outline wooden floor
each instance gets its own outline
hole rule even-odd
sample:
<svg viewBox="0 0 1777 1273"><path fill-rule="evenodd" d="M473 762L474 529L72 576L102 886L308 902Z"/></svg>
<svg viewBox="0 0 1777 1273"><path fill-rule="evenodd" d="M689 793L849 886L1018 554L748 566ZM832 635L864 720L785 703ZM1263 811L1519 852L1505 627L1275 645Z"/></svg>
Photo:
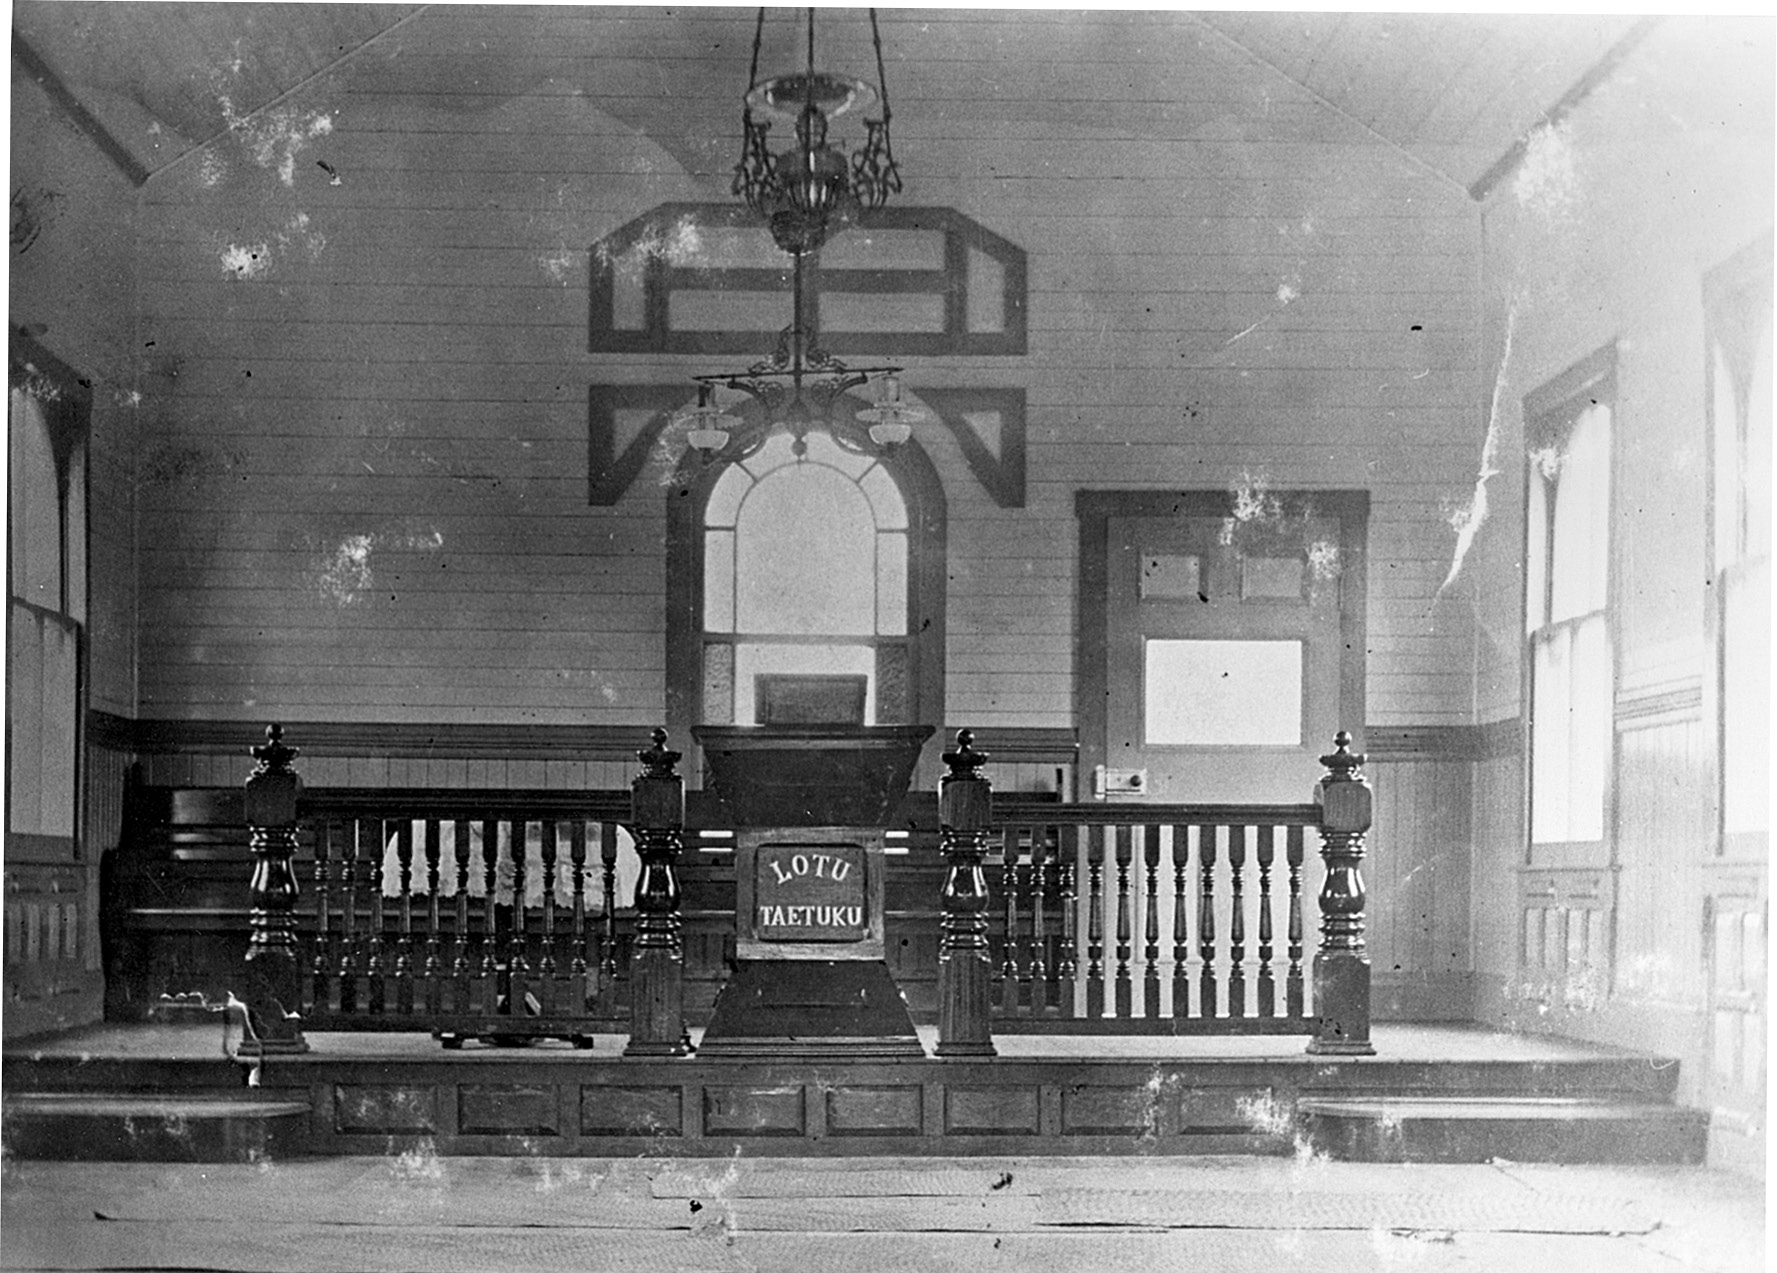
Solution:
<svg viewBox="0 0 1777 1273"><path fill-rule="evenodd" d="M1332 1163L1308 1154L1289 1158L748 1159L450 1158L415 1152L390 1157L229 1165L7 1162L0 1197L0 1267L9 1270L238 1270L242 1273L509 1273L512 1269L857 1271L944 1270L1190 1270L1336 1273L1353 1270L1609 1273L1753 1273L1764 1268L1762 1185L1694 1167L1414 1166Z"/></svg>

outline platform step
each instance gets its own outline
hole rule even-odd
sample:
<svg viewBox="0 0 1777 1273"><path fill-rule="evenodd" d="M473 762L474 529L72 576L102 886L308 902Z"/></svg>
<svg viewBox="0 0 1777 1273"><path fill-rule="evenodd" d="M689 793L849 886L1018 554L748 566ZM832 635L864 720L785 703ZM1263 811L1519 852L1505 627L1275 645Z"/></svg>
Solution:
<svg viewBox="0 0 1777 1273"><path fill-rule="evenodd" d="M0 1109L0 1139L8 1156L23 1159L74 1161L151 1161L240 1162L292 1157L302 1153L311 1108L307 1100L259 1099L227 1095L169 1095L65 1092L35 1092L9 1095Z"/></svg>
<svg viewBox="0 0 1777 1273"><path fill-rule="evenodd" d="M1296 1107L1311 1146L1339 1161L1465 1163L1505 1160L1527 1162L1618 1164L1699 1164L1705 1159L1708 1117L1704 1112L1669 1105L1550 1097L1431 1098L1305 1098Z"/></svg>

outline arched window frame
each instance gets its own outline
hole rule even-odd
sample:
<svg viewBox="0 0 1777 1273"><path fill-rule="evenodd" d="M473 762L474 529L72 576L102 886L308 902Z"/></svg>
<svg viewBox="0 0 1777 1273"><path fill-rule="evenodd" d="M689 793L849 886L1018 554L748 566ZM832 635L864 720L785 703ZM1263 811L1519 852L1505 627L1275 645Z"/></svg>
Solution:
<svg viewBox="0 0 1777 1273"><path fill-rule="evenodd" d="M774 432L769 424L750 414L721 458L708 462L692 450L682 456L667 492L667 608L666 682L667 726L676 739L688 739L690 727L703 722L704 572L703 534L706 508L717 481L732 464L755 453ZM944 717L947 506L942 483L930 457L915 439L877 454L878 460L895 480L906 506L908 524L907 723L942 725ZM830 428L858 448L874 451L863 429L839 422ZM833 406L835 420L845 420L868 404L847 395Z"/></svg>

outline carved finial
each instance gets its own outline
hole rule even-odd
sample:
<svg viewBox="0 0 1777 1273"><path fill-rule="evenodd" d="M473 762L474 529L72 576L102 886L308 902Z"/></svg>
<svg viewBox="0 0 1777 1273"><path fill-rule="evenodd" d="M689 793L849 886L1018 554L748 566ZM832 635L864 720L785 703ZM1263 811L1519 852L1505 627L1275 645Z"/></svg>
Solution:
<svg viewBox="0 0 1777 1273"><path fill-rule="evenodd" d="M681 758L680 752L668 750L665 746L669 733L663 728L656 728L651 733L652 747L635 754L644 767L644 777L667 778L676 777L675 766Z"/></svg>
<svg viewBox="0 0 1777 1273"><path fill-rule="evenodd" d="M1326 781L1353 781L1366 761L1365 754L1351 752L1352 735L1347 730L1339 730L1335 737L1335 751L1319 758L1321 764L1329 770Z"/></svg>
<svg viewBox="0 0 1777 1273"><path fill-rule="evenodd" d="M283 731L281 724L273 723L266 728L266 743L250 748L251 753L258 762L258 771L262 773L287 771L293 761L300 753L300 749L286 746L282 740Z"/></svg>
<svg viewBox="0 0 1777 1273"><path fill-rule="evenodd" d="M953 778L974 778L979 776L975 771L989 759L989 754L973 750L973 731L966 728L958 731L956 738L956 749L942 753L943 762L953 771L949 776Z"/></svg>

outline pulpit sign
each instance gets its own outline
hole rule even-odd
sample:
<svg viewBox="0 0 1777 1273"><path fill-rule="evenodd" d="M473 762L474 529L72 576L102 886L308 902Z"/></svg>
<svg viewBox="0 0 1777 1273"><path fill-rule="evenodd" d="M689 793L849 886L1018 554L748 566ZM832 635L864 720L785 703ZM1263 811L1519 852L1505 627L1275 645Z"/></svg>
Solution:
<svg viewBox="0 0 1777 1273"><path fill-rule="evenodd" d="M880 831L832 828L783 828L741 832L736 847L737 915L737 954L744 959L832 959L881 958L883 953L882 896L882 839Z"/></svg>
<svg viewBox="0 0 1777 1273"><path fill-rule="evenodd" d="M856 942L868 937L865 851L857 845L766 845L762 846L755 860L754 895L756 936L762 941Z"/></svg>

